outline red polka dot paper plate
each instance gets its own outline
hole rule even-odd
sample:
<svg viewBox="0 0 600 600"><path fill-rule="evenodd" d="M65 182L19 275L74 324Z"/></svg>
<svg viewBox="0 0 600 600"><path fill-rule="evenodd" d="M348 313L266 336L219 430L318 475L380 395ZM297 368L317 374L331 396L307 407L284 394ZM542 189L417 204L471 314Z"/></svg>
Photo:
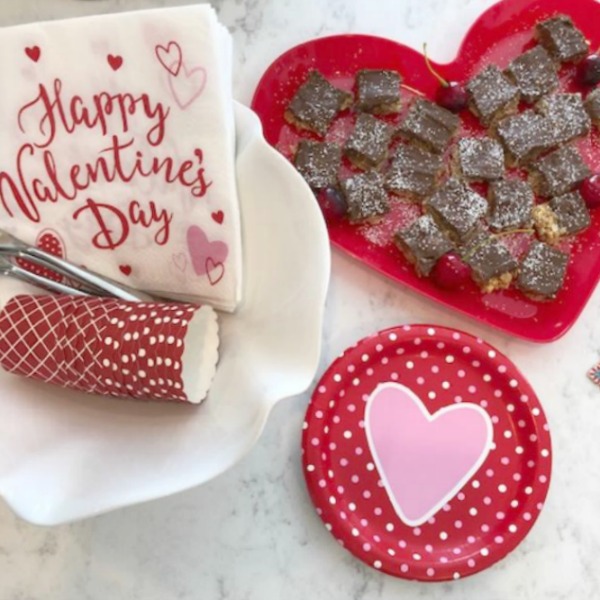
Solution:
<svg viewBox="0 0 600 600"><path fill-rule="evenodd" d="M465 333L437 326L405 325L366 338L340 356L322 377L308 407L303 436L303 458L305 475L311 497L326 527L343 546L366 563L389 574L408 579L438 581L462 578L487 568L513 550L529 532L544 505L551 474L551 443L548 424L534 391L510 360L485 342Z"/></svg>

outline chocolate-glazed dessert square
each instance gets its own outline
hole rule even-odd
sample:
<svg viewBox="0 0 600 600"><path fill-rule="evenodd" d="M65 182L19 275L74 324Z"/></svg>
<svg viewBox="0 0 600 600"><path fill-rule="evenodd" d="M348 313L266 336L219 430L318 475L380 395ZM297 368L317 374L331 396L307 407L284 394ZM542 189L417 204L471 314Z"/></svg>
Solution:
<svg viewBox="0 0 600 600"><path fill-rule="evenodd" d="M295 167L300 173L309 185L314 189L320 189L335 186L338 180L338 172L341 162L341 149L337 144L325 142L320 142L308 140L301 140L298 145L294 160Z"/></svg>
<svg viewBox="0 0 600 600"><path fill-rule="evenodd" d="M528 296L536 300L549 300L554 299L563 286L569 260L569 255L542 242L534 241L530 247L521 264L517 280L517 287Z"/></svg>
<svg viewBox="0 0 600 600"><path fill-rule="evenodd" d="M498 290L508 288L511 284L518 266L517 262L506 247L494 237L482 232L464 249L462 254L464 262L471 267L472 278L479 285L483 292L488 293Z"/></svg>
<svg viewBox="0 0 600 600"><path fill-rule="evenodd" d="M527 182L517 179L504 179L491 183L488 194L490 208L487 221L491 230L497 232L531 228L533 223L532 212L534 204L534 194L532 188Z"/></svg>
<svg viewBox="0 0 600 600"><path fill-rule="evenodd" d="M542 197L551 197L563 194L574 189L584 180L592 174L576 148L569 146L564 146L538 160L530 166L530 181L535 192Z"/></svg>
<svg viewBox="0 0 600 600"><path fill-rule="evenodd" d="M460 117L432 102L419 98L412 105L406 117L400 126L399 131L405 138L418 144L436 153L443 153L446 149L458 131L460 124Z"/></svg>
<svg viewBox="0 0 600 600"><path fill-rule="evenodd" d="M551 199L549 202L535 206L533 210L534 223L540 239L549 243L555 243L565 236L576 234L588 228L592 222L585 202L579 192L571 192Z"/></svg>
<svg viewBox="0 0 600 600"><path fill-rule="evenodd" d="M416 201L433 193L444 165L442 157L416 146L408 144L401 144L397 148L386 176L386 188L391 192L397 195L404 196L408 199Z"/></svg>
<svg viewBox="0 0 600 600"><path fill-rule="evenodd" d="M537 24L535 30L535 37L540 43L551 55L556 60L560 62L570 62L575 63L580 61L589 53L589 44L581 31L576 28L571 18L565 15L559 15L555 17Z"/></svg>
<svg viewBox="0 0 600 600"><path fill-rule="evenodd" d="M341 184L342 191L345 197L348 210L347 212L350 222L357 224L364 223L376 223L389 211L389 207L387 193L384 188L384 180L382 175L375 171L370 171L365 173L359 174L345 180Z"/></svg>
<svg viewBox="0 0 600 600"><path fill-rule="evenodd" d="M519 114L508 117L499 122L496 132L508 155L508 161L510 165L525 165L543 152L553 148L556 144L554 140L552 123L545 117L531 110L527 110Z"/></svg>
<svg viewBox="0 0 600 600"><path fill-rule="evenodd" d="M406 257L414 265L419 276L427 276L441 257L453 249L453 244L429 214L419 218L407 228L396 233L394 239L395 244Z"/></svg>
<svg viewBox="0 0 600 600"><path fill-rule="evenodd" d="M532 104L536 102L545 95L550 93L558 88L559 82L556 65L547 51L541 46L537 46L514 59L505 72L508 76L518 87L525 102Z"/></svg>
<svg viewBox="0 0 600 600"><path fill-rule="evenodd" d="M496 65L489 65L469 81L466 87L469 95L469 108L485 127L489 126L494 122L517 110L520 97L519 88L512 83Z"/></svg>
<svg viewBox="0 0 600 600"><path fill-rule="evenodd" d="M588 114L590 117L594 125L598 128L600 128L600 87L597 87L587 96L584 104Z"/></svg>
<svg viewBox="0 0 600 600"><path fill-rule="evenodd" d="M450 178L447 182L432 195L425 203L426 210L430 213L456 244L465 243L476 230L481 220L486 214L488 206L487 201L464 183L454 178Z"/></svg>
<svg viewBox="0 0 600 600"><path fill-rule="evenodd" d="M387 157L388 153L388 149L394 130L392 126L368 113L360 113L357 118L354 129L348 139L344 148L344 152L351 162L363 170L379 167Z"/></svg>
<svg viewBox="0 0 600 600"><path fill-rule="evenodd" d="M505 165L503 148L499 142L490 138L462 138L459 141L456 151L455 161L459 174L469 181L489 181L501 178L504 173Z"/></svg>
<svg viewBox="0 0 600 600"><path fill-rule="evenodd" d="M553 94L544 98L537 104L537 108L540 113L548 118L552 124L554 141L558 144L563 144L586 135L591 130L591 121L589 116L585 109L581 94L577 93Z"/></svg>
<svg viewBox="0 0 600 600"><path fill-rule="evenodd" d="M325 135L336 116L343 110L350 107L353 101L351 94L335 87L317 71L312 70L307 79L298 90L284 113L285 120L301 129L309 130L321 136Z"/></svg>
<svg viewBox="0 0 600 600"><path fill-rule="evenodd" d="M356 106L358 110L375 114L390 114L399 112L401 108L400 86L402 79L398 71L388 70L363 69L358 71L356 79L357 97L357 101Z"/></svg>

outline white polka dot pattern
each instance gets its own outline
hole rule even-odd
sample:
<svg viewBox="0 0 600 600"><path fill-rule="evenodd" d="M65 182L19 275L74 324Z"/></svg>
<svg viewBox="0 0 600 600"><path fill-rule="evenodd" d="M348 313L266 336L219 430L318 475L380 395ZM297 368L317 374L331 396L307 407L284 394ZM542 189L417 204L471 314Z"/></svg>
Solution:
<svg viewBox="0 0 600 600"><path fill-rule="evenodd" d="M68 296L31 296L21 295L11 299L0 313L0 365L9 372L86 392L118 397L183 402L188 400L182 379L182 361L188 324L198 307L186 304L164 303L130 303L108 298L79 298Z"/></svg>
<svg viewBox="0 0 600 600"><path fill-rule="evenodd" d="M65 253L64 244L58 233L52 230L46 229L40 233L36 241L36 246L42 250L60 258L65 258ZM19 258L16 262L21 267L39 276L59 282L63 281L63 276L48 268L41 266L26 259Z"/></svg>
<svg viewBox="0 0 600 600"><path fill-rule="evenodd" d="M334 362L317 385L308 409L303 434L303 459L306 480L318 513L341 544L372 567L403 578L431 581L450 580L473 574L493 564L517 546L531 528L543 506L549 485L551 470L551 444L548 426L534 391L508 359L481 340L464 333L440 327L417 325L388 330L359 342ZM494 430L494 444L482 466L452 499L426 523L418 527L410 527L400 520L385 490L367 442L364 423L366 401L380 382L399 382L416 393L431 414L453 403L474 403L484 408L491 418Z"/></svg>

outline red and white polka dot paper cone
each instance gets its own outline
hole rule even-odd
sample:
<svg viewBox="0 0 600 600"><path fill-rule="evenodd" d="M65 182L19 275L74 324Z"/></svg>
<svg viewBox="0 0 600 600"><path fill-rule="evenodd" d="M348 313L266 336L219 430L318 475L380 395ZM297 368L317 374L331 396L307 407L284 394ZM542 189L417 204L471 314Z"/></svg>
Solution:
<svg viewBox="0 0 600 600"><path fill-rule="evenodd" d="M126 302L110 298L83 298L47 295L34 296L20 295L9 300L0 313L0 365L8 372L54 384L96 394L140 399L200 403L206 396L215 371L218 358L218 327L216 314L211 307L172 303Z"/></svg>

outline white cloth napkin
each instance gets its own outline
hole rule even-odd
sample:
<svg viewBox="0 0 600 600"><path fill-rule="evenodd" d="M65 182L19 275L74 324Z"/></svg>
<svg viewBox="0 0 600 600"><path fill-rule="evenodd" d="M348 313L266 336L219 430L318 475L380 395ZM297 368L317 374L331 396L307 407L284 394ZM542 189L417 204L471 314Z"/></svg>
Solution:
<svg viewBox="0 0 600 600"><path fill-rule="evenodd" d="M242 255L239 210L235 186L233 105L231 90L231 38L208 5L197 5L25 25L0 29L0 55L2 59L0 106L0 226L30 243L37 243L77 263L127 284L171 298L201 302L232 312L240 300Z"/></svg>

